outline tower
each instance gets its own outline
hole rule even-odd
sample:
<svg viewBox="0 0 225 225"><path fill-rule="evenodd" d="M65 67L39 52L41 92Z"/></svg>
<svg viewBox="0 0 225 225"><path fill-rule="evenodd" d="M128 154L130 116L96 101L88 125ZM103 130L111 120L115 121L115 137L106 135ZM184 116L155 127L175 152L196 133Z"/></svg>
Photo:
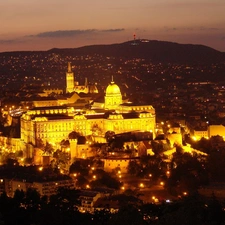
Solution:
<svg viewBox="0 0 225 225"><path fill-rule="evenodd" d="M66 75L66 93L70 93L74 91L74 73L73 73L71 68L71 64L72 63L68 62L68 67Z"/></svg>

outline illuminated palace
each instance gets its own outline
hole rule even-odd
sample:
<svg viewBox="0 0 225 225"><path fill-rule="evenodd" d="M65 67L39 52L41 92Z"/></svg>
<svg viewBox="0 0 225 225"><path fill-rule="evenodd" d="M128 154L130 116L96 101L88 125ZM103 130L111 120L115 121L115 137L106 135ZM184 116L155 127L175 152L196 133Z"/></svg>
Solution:
<svg viewBox="0 0 225 225"><path fill-rule="evenodd" d="M72 96L78 96L78 93L74 92L75 86L73 75L70 64L68 66L68 71L66 74L66 92L71 92L71 97L63 100L57 99L54 103L48 104L47 103L43 104L43 101L38 102L36 101L33 108L29 109L21 118L21 140L23 145L23 149L30 150L31 154L33 150L32 147L37 145L38 140L42 140L44 143L47 141L53 144L58 144L63 140L68 139L68 136L73 130L84 136L90 135L99 137L103 137L107 131L112 131L117 134L132 131L151 131L155 137L155 109L150 105L142 105L129 102L123 102L120 89L113 80L111 82L106 89L104 100L103 102L97 102L93 101L88 108L84 106L78 107L75 103L75 98ZM92 98L88 100L91 102ZM71 103L73 99L74 104Z"/></svg>

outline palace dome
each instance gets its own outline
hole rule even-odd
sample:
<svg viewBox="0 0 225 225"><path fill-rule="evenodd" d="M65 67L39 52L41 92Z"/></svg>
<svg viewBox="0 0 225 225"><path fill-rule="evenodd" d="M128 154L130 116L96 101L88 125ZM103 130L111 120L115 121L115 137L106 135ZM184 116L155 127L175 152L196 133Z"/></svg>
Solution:
<svg viewBox="0 0 225 225"><path fill-rule="evenodd" d="M117 85L112 81L108 86L106 89L106 95L112 95L116 94L116 95L120 94L121 96L120 88L117 86L119 85Z"/></svg>

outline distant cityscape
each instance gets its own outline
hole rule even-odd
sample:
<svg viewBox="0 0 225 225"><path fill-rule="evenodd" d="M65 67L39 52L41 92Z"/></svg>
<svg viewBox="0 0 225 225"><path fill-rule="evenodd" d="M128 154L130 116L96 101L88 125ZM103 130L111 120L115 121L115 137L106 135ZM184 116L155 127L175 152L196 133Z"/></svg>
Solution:
<svg viewBox="0 0 225 225"><path fill-rule="evenodd" d="M210 50L207 56L201 46L195 46L198 53L198 60L203 55L204 60L200 61L190 60L185 63L174 58L152 58L143 53L143 48L150 49L150 40L134 40L120 45L119 50L130 53L118 56L110 51L97 50L98 46L80 50L64 49L53 49L46 52L12 52L0 53L0 81L1 85L0 96L1 109L0 136L0 203L9 208L14 207L16 219L21 211L23 216L30 211L32 215L41 215L41 217L32 217L26 220L21 217L17 224L64 224L67 215L69 225L81 218L88 224L109 224L135 220L134 224L182 224L180 218L188 217L186 224L224 224L225 156L225 57ZM7 210L1 205L2 220L8 224L16 224L7 215ZM51 213L55 211L61 212L61 216L46 215L46 208ZM196 205L195 214L191 213L190 201ZM194 46L185 46L186 53ZM162 45L162 55L166 47ZM112 46L107 47L112 50Z"/></svg>

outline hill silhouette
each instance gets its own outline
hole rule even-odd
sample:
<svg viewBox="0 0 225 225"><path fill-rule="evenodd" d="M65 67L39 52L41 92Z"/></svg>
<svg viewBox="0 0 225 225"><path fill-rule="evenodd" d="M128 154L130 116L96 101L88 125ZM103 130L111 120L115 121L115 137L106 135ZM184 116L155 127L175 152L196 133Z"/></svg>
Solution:
<svg viewBox="0 0 225 225"><path fill-rule="evenodd" d="M103 45L94 45L75 48L59 49L55 48L48 51L49 52L64 54L73 56L74 55L80 55L97 54L105 56L131 58L141 58L151 60L152 62L173 63L204 63L225 62L225 53L203 45L185 44L180 44L171 42L152 40L136 40L117 44Z"/></svg>

